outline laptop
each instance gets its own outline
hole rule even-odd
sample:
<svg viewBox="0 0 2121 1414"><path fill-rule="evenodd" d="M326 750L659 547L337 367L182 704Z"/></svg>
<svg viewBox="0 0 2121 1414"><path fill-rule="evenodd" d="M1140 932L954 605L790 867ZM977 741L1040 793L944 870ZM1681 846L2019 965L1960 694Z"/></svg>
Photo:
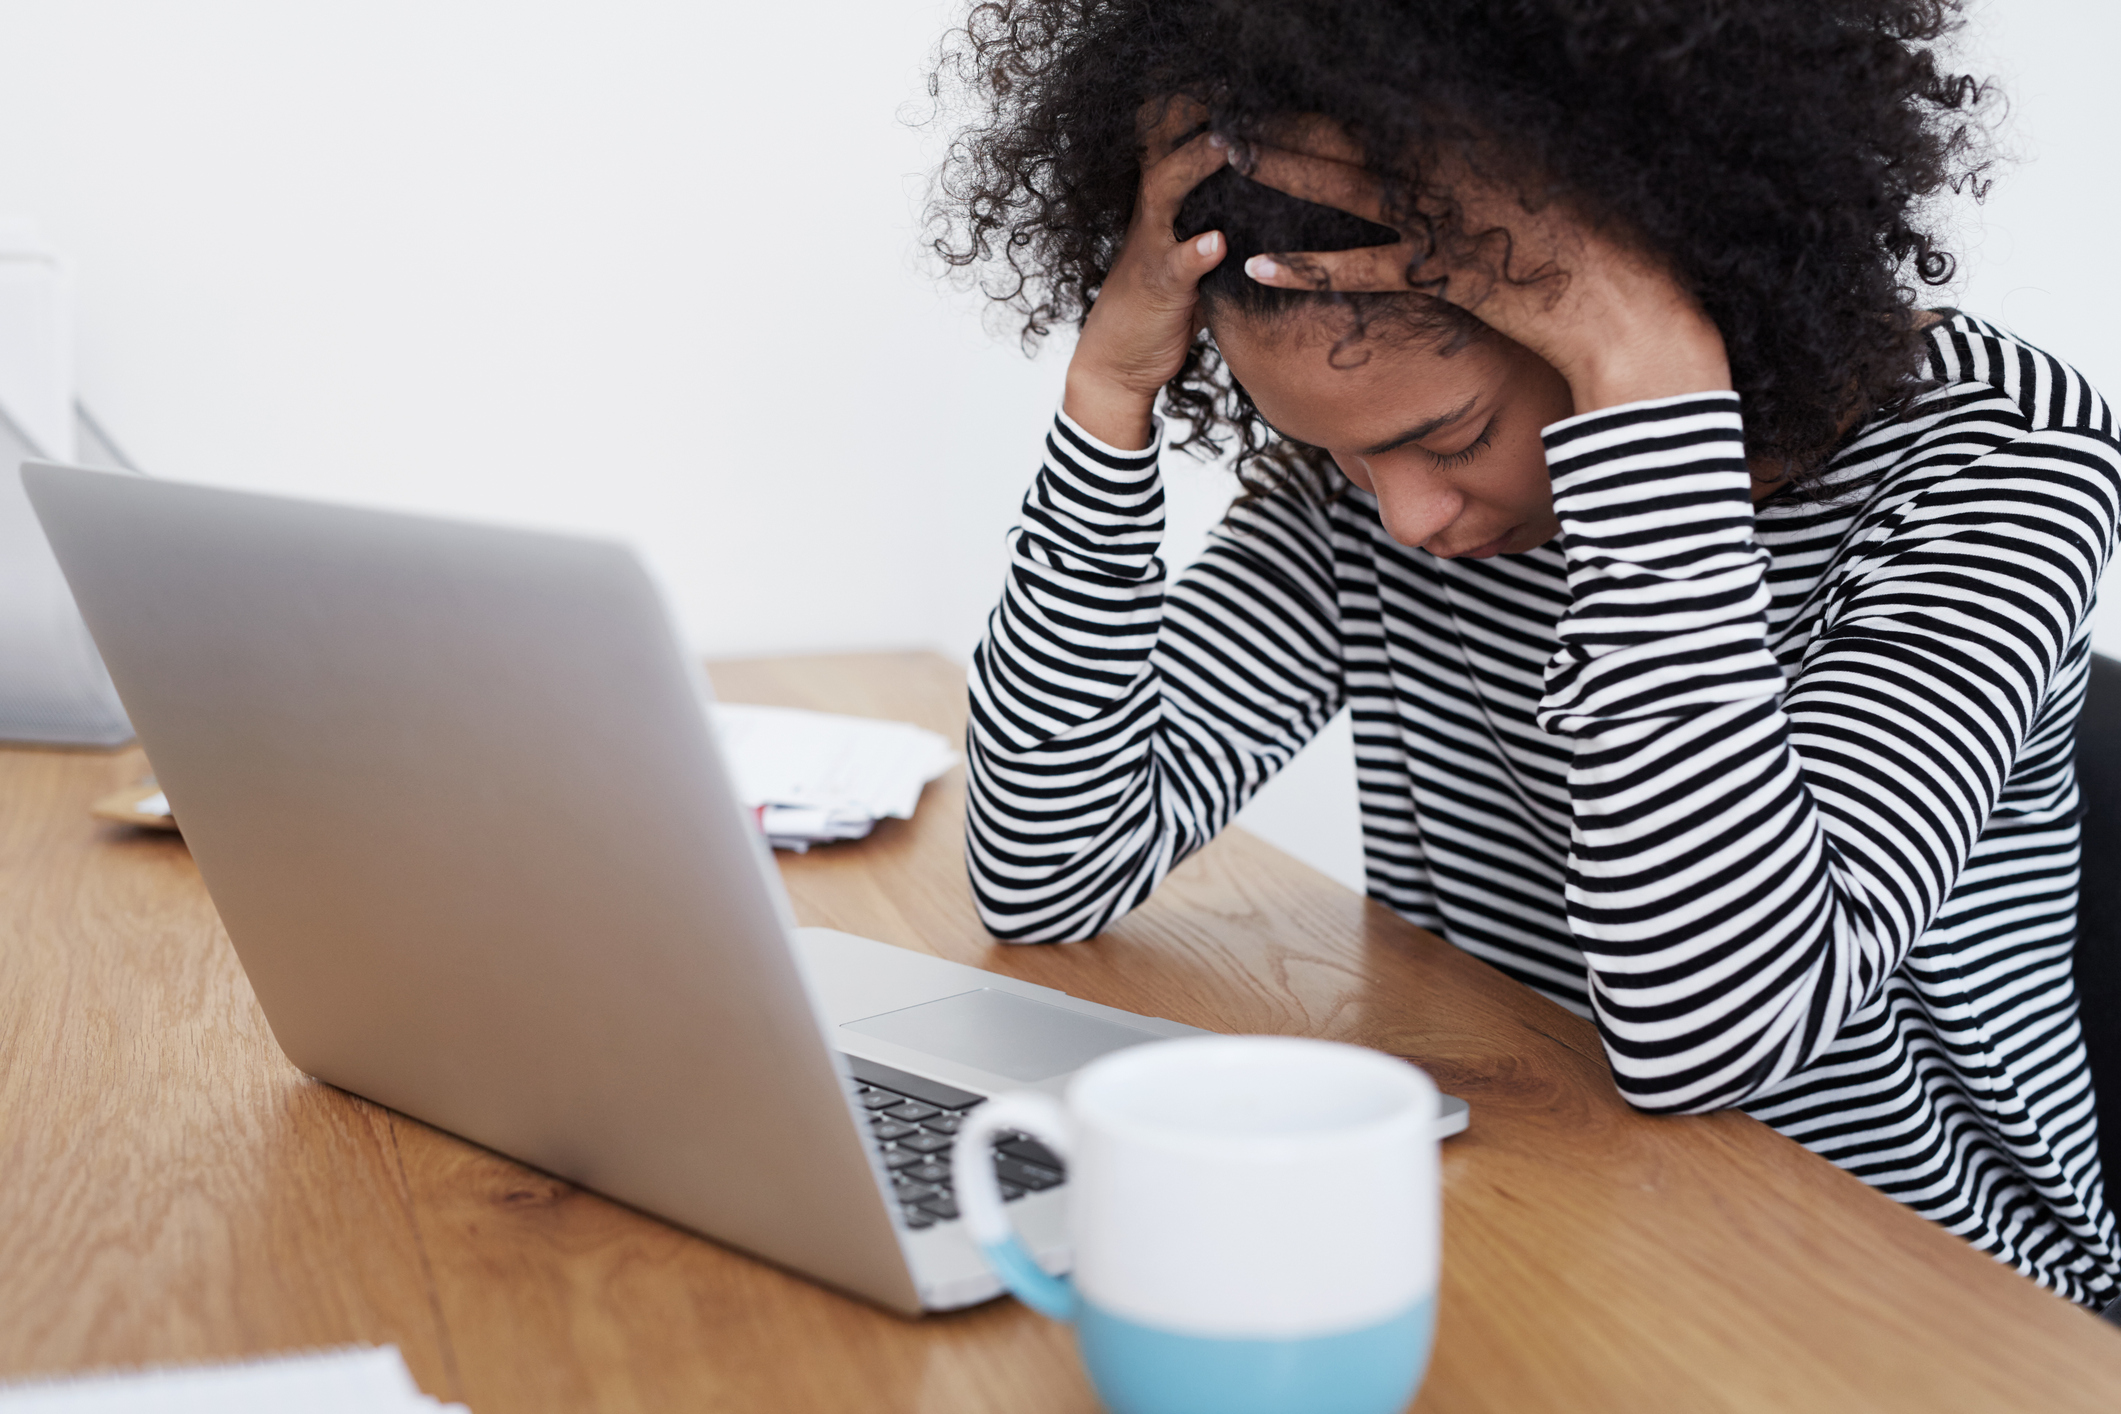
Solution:
<svg viewBox="0 0 2121 1414"><path fill-rule="evenodd" d="M958 1117L990 1094L1023 1087L1058 1092L1082 1064L1123 1047L1201 1032L865 938L794 924L768 848L736 800L706 712L708 689L643 565L628 547L600 540L477 525L32 463L22 480L281 1048L307 1074L904 1315L971 1305L1001 1291L956 1217L948 1155ZM1064 1270L1065 1170L1055 1156L1020 1136L995 1156L1017 1228L1044 1266ZM1456 1101L1442 1127L1464 1126Z"/></svg>

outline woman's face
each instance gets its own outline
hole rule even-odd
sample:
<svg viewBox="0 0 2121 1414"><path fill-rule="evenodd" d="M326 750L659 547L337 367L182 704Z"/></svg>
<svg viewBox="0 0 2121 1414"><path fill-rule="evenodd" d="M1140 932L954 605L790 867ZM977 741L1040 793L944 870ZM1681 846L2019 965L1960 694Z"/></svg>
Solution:
<svg viewBox="0 0 2121 1414"><path fill-rule="evenodd" d="M1224 360L1268 423L1283 436L1325 449L1352 483L1377 497L1383 526L1395 541L1447 558L1519 553L1544 545L1559 533L1540 430L1574 411L1567 383L1549 364L1510 339L1491 332L1446 357L1430 341L1383 328L1335 353L1346 328L1344 313L1296 311L1271 322L1215 310L1209 323Z"/></svg>

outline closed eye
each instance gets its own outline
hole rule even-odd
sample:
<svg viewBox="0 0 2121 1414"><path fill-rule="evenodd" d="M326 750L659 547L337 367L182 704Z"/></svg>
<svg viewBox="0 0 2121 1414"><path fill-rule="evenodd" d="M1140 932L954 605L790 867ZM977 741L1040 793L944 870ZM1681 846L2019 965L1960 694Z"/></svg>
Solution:
<svg viewBox="0 0 2121 1414"><path fill-rule="evenodd" d="M1453 468L1469 463L1492 444L1495 427L1495 419L1491 417L1479 436L1465 447L1451 454L1427 453L1437 468Z"/></svg>

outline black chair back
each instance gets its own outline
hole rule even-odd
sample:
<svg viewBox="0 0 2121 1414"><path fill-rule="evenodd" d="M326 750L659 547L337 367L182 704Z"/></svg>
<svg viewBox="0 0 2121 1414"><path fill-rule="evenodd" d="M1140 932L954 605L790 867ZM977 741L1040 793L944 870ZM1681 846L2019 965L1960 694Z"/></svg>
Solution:
<svg viewBox="0 0 2121 1414"><path fill-rule="evenodd" d="M2093 653L2086 701L2076 735L2076 765L2084 804L2082 872L2073 963L2083 1029L2101 1119L2101 1153L2110 1205L2121 1211L2121 660Z"/></svg>

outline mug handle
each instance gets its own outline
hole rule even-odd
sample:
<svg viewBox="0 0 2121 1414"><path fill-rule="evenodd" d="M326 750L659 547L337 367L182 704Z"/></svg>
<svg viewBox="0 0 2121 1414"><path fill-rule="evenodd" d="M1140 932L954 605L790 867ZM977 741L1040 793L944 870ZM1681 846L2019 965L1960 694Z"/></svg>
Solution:
<svg viewBox="0 0 2121 1414"><path fill-rule="evenodd" d="M1054 1320L1073 1321L1079 1303L1071 1280L1046 1273L1013 1231L999 1189L990 1146L999 1134L1013 1130L1030 1134L1066 1161L1072 1160L1073 1130L1065 1110L1053 1097L1037 1091L1018 1091L995 1097L969 1112L957 1134L952 1156L953 1184L964 1223L987 1262L1011 1293L1025 1304Z"/></svg>

